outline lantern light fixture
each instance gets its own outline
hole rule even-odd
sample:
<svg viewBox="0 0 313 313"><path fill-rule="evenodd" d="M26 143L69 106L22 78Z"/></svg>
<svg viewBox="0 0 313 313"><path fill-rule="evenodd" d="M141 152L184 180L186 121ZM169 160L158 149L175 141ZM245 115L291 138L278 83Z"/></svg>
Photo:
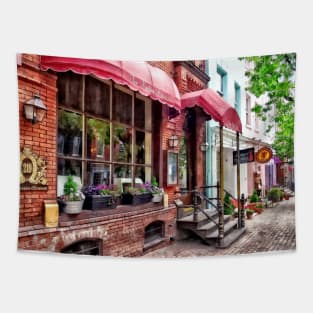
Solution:
<svg viewBox="0 0 313 313"><path fill-rule="evenodd" d="M40 98L39 94L35 94L31 99L24 103L24 108L25 118L28 120L32 121L33 125L37 122L41 122L43 120L45 113L47 110L47 108Z"/></svg>

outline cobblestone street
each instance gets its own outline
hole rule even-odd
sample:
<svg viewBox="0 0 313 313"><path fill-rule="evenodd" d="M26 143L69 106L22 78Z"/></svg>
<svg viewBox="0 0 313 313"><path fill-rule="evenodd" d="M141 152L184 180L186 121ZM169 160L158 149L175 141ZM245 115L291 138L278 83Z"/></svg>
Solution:
<svg viewBox="0 0 313 313"><path fill-rule="evenodd" d="M146 254L143 257L169 258L182 257L230 255L254 253L271 251L296 250L295 219L295 197L278 203L276 206L264 209L263 213L256 215L250 220L246 220L246 233L240 239L235 242L227 249L216 249L215 247L206 245L199 240L195 238L173 242L170 246L159 249Z"/></svg>

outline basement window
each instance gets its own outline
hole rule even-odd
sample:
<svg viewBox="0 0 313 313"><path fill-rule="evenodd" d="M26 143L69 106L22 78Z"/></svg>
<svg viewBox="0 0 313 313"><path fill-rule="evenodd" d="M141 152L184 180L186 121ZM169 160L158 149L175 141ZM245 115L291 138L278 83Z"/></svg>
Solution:
<svg viewBox="0 0 313 313"><path fill-rule="evenodd" d="M62 253L71 254L91 255L100 255L101 247L101 241L99 240L82 240L84 241L79 241L72 244L66 247L61 251Z"/></svg>
<svg viewBox="0 0 313 313"><path fill-rule="evenodd" d="M144 245L144 250L146 250L153 246L154 246L161 242L165 239L164 233L165 223L161 221L156 221L146 226L145 230Z"/></svg>

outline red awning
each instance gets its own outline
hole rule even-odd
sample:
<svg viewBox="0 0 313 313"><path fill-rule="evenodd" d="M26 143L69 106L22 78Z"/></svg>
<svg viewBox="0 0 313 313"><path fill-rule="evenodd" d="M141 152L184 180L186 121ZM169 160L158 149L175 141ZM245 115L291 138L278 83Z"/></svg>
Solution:
<svg viewBox="0 0 313 313"><path fill-rule="evenodd" d="M211 115L213 119L217 121L222 125L237 132L242 133L242 125L239 117L236 110L231 106L216 92L208 88L202 90L188 93L184 94L181 98L181 109L188 107L198 106L202 108L207 114Z"/></svg>
<svg viewBox="0 0 313 313"><path fill-rule="evenodd" d="M162 70L151 65L146 62L118 61L114 61L90 59L73 58L65 57L41 56L41 69L46 70L50 69L59 72L64 72L70 70L76 73L87 75L92 74L102 79L111 79L115 82L122 85L126 85L131 89L139 92L143 95L159 101L175 109L180 113L180 95L176 85L172 79Z"/></svg>

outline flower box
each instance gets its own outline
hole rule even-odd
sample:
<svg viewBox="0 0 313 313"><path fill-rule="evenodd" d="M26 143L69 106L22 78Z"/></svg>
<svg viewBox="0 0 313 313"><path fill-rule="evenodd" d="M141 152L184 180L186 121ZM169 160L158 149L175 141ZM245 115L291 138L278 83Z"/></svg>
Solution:
<svg viewBox="0 0 313 313"><path fill-rule="evenodd" d="M134 195L130 193L122 193L121 198L121 202L122 204L133 205L137 205L145 203L151 202L152 196L153 198L152 193L148 193L136 194Z"/></svg>
<svg viewBox="0 0 313 313"><path fill-rule="evenodd" d="M86 196L83 207L84 210L95 210L108 209L112 209L116 207L117 203L117 202L113 197L112 195L86 195Z"/></svg>

